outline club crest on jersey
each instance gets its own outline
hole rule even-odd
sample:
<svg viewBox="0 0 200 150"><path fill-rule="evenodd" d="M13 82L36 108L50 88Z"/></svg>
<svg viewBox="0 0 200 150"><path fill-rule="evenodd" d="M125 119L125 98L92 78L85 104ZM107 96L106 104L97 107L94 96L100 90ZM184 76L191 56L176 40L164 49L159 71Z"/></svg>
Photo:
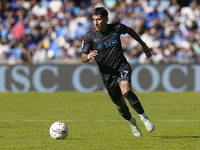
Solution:
<svg viewBox="0 0 200 150"><path fill-rule="evenodd" d="M103 45L99 44L97 47L97 49L102 50L103 49Z"/></svg>
<svg viewBox="0 0 200 150"><path fill-rule="evenodd" d="M118 33L115 32L114 34L113 32L113 36L118 36Z"/></svg>

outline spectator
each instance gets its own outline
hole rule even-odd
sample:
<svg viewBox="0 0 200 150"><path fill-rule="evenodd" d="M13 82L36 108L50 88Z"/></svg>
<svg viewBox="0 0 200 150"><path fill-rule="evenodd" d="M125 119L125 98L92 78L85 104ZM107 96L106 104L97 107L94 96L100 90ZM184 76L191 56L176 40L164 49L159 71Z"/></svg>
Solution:
<svg viewBox="0 0 200 150"><path fill-rule="evenodd" d="M37 47L33 45L32 44L31 51L33 51L33 59L32 57L33 64L40 64L44 63L44 62L46 58L47 52L44 48L43 45L43 41L40 41L37 46Z"/></svg>
<svg viewBox="0 0 200 150"><path fill-rule="evenodd" d="M32 14L37 16L38 17L46 15L47 11L47 8L42 6L41 5L38 1L35 6L34 4L34 7L32 9Z"/></svg>
<svg viewBox="0 0 200 150"><path fill-rule="evenodd" d="M53 13L57 13L60 9L62 6L62 1L60 0L53 0L49 2L49 7Z"/></svg>
<svg viewBox="0 0 200 150"><path fill-rule="evenodd" d="M13 38L18 41L20 41L20 38L21 40L24 34L25 28L25 27L23 23L22 24L22 20L19 20L12 28Z"/></svg>
<svg viewBox="0 0 200 150"><path fill-rule="evenodd" d="M6 38L2 38L0 42L0 60L6 60L7 58L7 54L9 50L8 40L7 42Z"/></svg>
<svg viewBox="0 0 200 150"><path fill-rule="evenodd" d="M48 8L49 6L49 1L45 0L41 0L40 2L40 6L43 7Z"/></svg>
<svg viewBox="0 0 200 150"><path fill-rule="evenodd" d="M20 59L20 64L32 64L32 53L29 51L28 51L26 46L24 45L23 45L21 54Z"/></svg>
<svg viewBox="0 0 200 150"><path fill-rule="evenodd" d="M192 44L192 47L194 51L195 55L199 60L200 58L200 37L197 41L196 39Z"/></svg>

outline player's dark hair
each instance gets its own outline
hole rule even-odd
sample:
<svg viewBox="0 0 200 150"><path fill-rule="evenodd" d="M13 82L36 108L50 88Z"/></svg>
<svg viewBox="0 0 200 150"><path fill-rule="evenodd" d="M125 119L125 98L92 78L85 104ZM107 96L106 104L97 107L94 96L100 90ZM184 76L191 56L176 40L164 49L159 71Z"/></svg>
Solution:
<svg viewBox="0 0 200 150"><path fill-rule="evenodd" d="M92 15L100 15L102 17L107 17L108 15L108 14L107 10L103 7L98 7L94 9L92 13Z"/></svg>

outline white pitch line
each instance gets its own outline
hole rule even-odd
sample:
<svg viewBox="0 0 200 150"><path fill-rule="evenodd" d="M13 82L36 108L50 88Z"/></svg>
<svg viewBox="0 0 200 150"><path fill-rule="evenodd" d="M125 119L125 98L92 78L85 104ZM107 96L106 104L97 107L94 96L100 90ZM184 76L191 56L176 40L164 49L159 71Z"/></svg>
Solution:
<svg viewBox="0 0 200 150"><path fill-rule="evenodd" d="M51 122L55 121L70 122L87 122L91 121L100 122L107 122L105 121L114 122L121 122L125 120L0 120L0 122Z"/></svg>
<svg viewBox="0 0 200 150"><path fill-rule="evenodd" d="M171 122L200 122L200 120L183 120L179 119L177 120L158 120L158 121Z"/></svg>
<svg viewBox="0 0 200 150"><path fill-rule="evenodd" d="M0 120L0 122L53 122L57 121L68 122L88 122L92 121L97 122L123 122L126 120ZM169 120L169 119L167 120L154 120L152 121L167 122L200 122L200 120L183 120L179 119L175 120L176 119Z"/></svg>

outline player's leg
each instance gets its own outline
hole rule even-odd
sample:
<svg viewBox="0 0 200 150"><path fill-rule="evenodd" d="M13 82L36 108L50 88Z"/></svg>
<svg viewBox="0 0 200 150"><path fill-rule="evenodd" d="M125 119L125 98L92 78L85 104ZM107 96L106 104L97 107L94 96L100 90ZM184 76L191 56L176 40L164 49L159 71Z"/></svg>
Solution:
<svg viewBox="0 0 200 150"><path fill-rule="evenodd" d="M116 99L114 102L115 103L120 114L125 120L130 120L132 117L128 107L127 106L125 101L122 95L121 97L116 103Z"/></svg>
<svg viewBox="0 0 200 150"><path fill-rule="evenodd" d="M137 112L145 126L148 132L150 132L154 130L154 126L151 121L146 115L142 106L138 98L131 89L130 75L131 74L127 74L127 78L123 78L119 80L121 80L120 85L121 92L124 97L128 100L132 108Z"/></svg>
<svg viewBox="0 0 200 150"><path fill-rule="evenodd" d="M118 82L117 84L114 80L113 82L108 85L109 84L105 84L105 86L110 97L113 102L116 105L119 112L122 117L126 120L130 120L132 117L130 112L123 97L119 86L118 87Z"/></svg>
<svg viewBox="0 0 200 150"><path fill-rule="evenodd" d="M131 89L131 85L129 81L121 81L120 86L121 91L123 96L127 99L134 110L139 114L144 114L144 110L138 98L133 92Z"/></svg>
<svg viewBox="0 0 200 150"><path fill-rule="evenodd" d="M129 122L132 130L133 135L136 137L137 137L141 136L141 132L138 127L136 123L136 119L134 118L132 118L131 114L128 107L127 106L125 101L122 95L121 97L116 103L116 101L114 102L116 105L120 115L126 120Z"/></svg>
<svg viewBox="0 0 200 150"><path fill-rule="evenodd" d="M116 105L120 115L126 120L130 123L132 130L133 135L137 137L142 135L141 134L141 133L139 129L136 124L136 120L133 118L132 117L128 107L127 106L125 101L122 95L120 88L118 84L114 79L112 82L110 80L110 84L105 84L105 86L109 95L111 99Z"/></svg>

